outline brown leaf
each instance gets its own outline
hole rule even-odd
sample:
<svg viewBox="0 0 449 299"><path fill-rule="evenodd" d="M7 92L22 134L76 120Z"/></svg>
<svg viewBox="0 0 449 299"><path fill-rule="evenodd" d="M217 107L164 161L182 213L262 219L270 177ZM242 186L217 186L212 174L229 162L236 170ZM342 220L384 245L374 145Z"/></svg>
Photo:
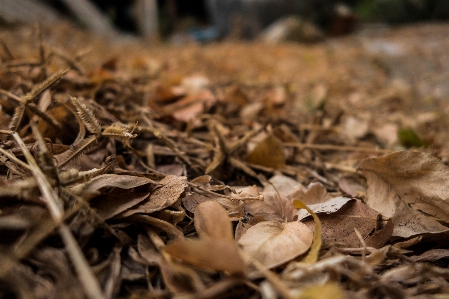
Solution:
<svg viewBox="0 0 449 299"><path fill-rule="evenodd" d="M393 236L406 238L425 233L437 233L446 232L448 228L440 224L437 220L449 222L449 182L447 178L449 174L449 168L438 159L425 153L410 151L403 151L394 153L378 158L366 159L359 168L367 179L368 187L366 203L371 207L387 217L393 217L395 225Z"/></svg>
<svg viewBox="0 0 449 299"><path fill-rule="evenodd" d="M338 185L341 190L347 194L353 196L353 197L358 196L362 194L366 194L366 185L363 181L365 180L359 175L347 175L339 178Z"/></svg>
<svg viewBox="0 0 449 299"><path fill-rule="evenodd" d="M308 185L306 190L300 189L295 193L294 197L300 199L304 204L311 205L313 204L325 202L325 201L330 199L331 197L327 192L326 188L320 183L318 182L314 182Z"/></svg>
<svg viewBox="0 0 449 299"><path fill-rule="evenodd" d="M232 228L230 220L226 211L218 202L212 201L207 201L197 206L195 213L195 227L198 234L201 239L206 237L217 240L234 240L233 235Z"/></svg>
<svg viewBox="0 0 449 299"><path fill-rule="evenodd" d="M158 183L148 178L126 175L108 174L104 174L96 177L85 183L79 184L71 188L72 192L78 195L81 195L85 197L92 197L99 194L99 190L105 187L114 187L122 189L130 189L147 184L156 184Z"/></svg>
<svg viewBox="0 0 449 299"><path fill-rule="evenodd" d="M245 160L250 163L272 168L280 168L285 165L285 156L282 143L278 138L271 134L269 134L265 139L258 143L254 149L249 153Z"/></svg>
<svg viewBox="0 0 449 299"><path fill-rule="evenodd" d="M195 271L195 270L174 261L165 253L159 260L159 265L164 282L169 290L176 294L194 293L199 291L205 288L204 284L199 276Z"/></svg>
<svg viewBox="0 0 449 299"><path fill-rule="evenodd" d="M176 202L184 191L187 186L187 181L186 177L170 175L158 182L163 185L154 190L146 200L137 206L125 212L120 215L122 217L126 217L136 213L145 213L147 214L159 211L171 205Z"/></svg>
<svg viewBox="0 0 449 299"><path fill-rule="evenodd" d="M182 199L182 203L185 209L190 212L194 214L195 210L199 204L210 200L213 200L213 198L209 197L196 193L192 193L188 192Z"/></svg>
<svg viewBox="0 0 449 299"><path fill-rule="evenodd" d="M206 201L196 207L194 223L200 238L199 240L179 240L167 246L164 250L174 257L201 268L223 271L227 271L231 273L243 273L245 270L245 265L239 253L237 245L233 239L231 223L226 211L220 204L214 201Z"/></svg>
<svg viewBox="0 0 449 299"><path fill-rule="evenodd" d="M264 197L264 203L260 203L254 202L252 203L255 207L249 207L249 212L254 215L261 213L273 213L269 210L276 212L275 216L288 221L292 221L297 211L293 206L292 202L298 190L305 188L300 183L284 175L274 175L266 184L262 194ZM256 207L257 209L252 209Z"/></svg>
<svg viewBox="0 0 449 299"><path fill-rule="evenodd" d="M384 246L388 241L391 237L393 232L394 227L394 223L392 219L390 219L381 229L376 231L370 236L366 239L365 240L365 244L368 246L376 248L380 248Z"/></svg>
<svg viewBox="0 0 449 299"><path fill-rule="evenodd" d="M273 268L289 261L306 252L312 244L313 236L312 232L307 226L300 222L294 222L282 223L275 221L264 221L258 223L247 230L247 232L239 239L239 243L247 253L255 258L268 268Z"/></svg>
<svg viewBox="0 0 449 299"><path fill-rule="evenodd" d="M245 263L239 254L237 245L235 243L228 240L211 239L205 238L207 239L195 240L179 240L167 246L164 250L166 252L172 256L195 266L202 268L211 270L224 271L237 274L238 273L245 273Z"/></svg>
<svg viewBox="0 0 449 299"><path fill-rule="evenodd" d="M349 247L358 247L360 243L354 230L355 227L360 233L365 240L371 232L375 230L378 213L358 200L349 199L345 204L336 211L330 214L321 213L315 210L316 213L318 214L322 224L322 235L324 247L337 242ZM314 225L313 220L308 218L304 223L312 229Z"/></svg>
<svg viewBox="0 0 449 299"><path fill-rule="evenodd" d="M104 219L108 219L113 217L129 209L138 204L144 200L149 197L149 192L130 193L110 194L102 195L96 198L94 203L91 204L98 212L100 216Z"/></svg>
<svg viewBox="0 0 449 299"><path fill-rule="evenodd" d="M449 250L447 249L431 249L418 256L412 256L411 259L416 262L430 262L432 263L437 261L441 259L449 259Z"/></svg>
<svg viewBox="0 0 449 299"><path fill-rule="evenodd" d="M353 199L346 197L336 197L321 203L307 205L313 211L318 214L331 214L336 212ZM299 210L297 214L298 216L298 220L301 220L311 215L305 210Z"/></svg>

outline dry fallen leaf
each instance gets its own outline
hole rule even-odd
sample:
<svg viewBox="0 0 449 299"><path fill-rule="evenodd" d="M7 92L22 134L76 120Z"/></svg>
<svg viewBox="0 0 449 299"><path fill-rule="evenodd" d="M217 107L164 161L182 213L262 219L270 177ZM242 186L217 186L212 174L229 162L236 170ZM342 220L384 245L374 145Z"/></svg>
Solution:
<svg viewBox="0 0 449 299"><path fill-rule="evenodd" d="M265 185L262 193L263 197L263 201L258 200L246 201L247 203L249 212L254 215L261 215L267 219L278 219L281 221L292 221L294 218L297 211L293 206L292 202L296 195L297 191L304 188L302 185L293 179L283 175L274 175Z"/></svg>
<svg viewBox="0 0 449 299"><path fill-rule="evenodd" d="M322 213L327 214L331 214L336 212L340 209L347 203L353 199L346 197L335 197L324 202L313 204L309 204L308 207L313 211L316 213L320 214ZM306 210L299 210L297 214L298 216L298 220L302 220L310 215Z"/></svg>
<svg viewBox="0 0 449 299"><path fill-rule="evenodd" d="M447 227L442 225L439 221L449 222L449 182L446 178L449 174L449 167L433 156L421 152L403 151L376 158L366 159L358 168L367 179L368 188L366 201L367 205L379 212L384 216L393 218L394 226L393 236L408 238L416 235L428 233L434 234L448 231Z"/></svg>
<svg viewBox="0 0 449 299"><path fill-rule="evenodd" d="M164 251L176 258L198 267L211 270L224 271L235 274L241 274L245 272L245 264L240 254L236 243L233 238L231 223L226 210L218 203L214 201L207 201L198 205L195 211L195 215L194 222L199 236L199 240L177 240L166 247Z"/></svg>
<svg viewBox="0 0 449 299"><path fill-rule="evenodd" d="M296 190L295 197L300 199L302 202L310 206L310 205L320 203L330 199L331 197L328 193L326 189L321 183L317 182L314 182L308 185L306 190L300 189Z"/></svg>
<svg viewBox="0 0 449 299"><path fill-rule="evenodd" d="M133 207L140 203L144 200L149 196L150 192L137 192L135 193L126 193L112 194L102 195L98 196L92 204L93 207L97 209L99 214L102 218L107 219L111 218Z"/></svg>
<svg viewBox="0 0 449 299"><path fill-rule="evenodd" d="M222 213L224 209L218 203L214 201L207 201L199 205L198 205L195 211L195 227L199 238L209 238L217 240L233 240L232 227L230 220L226 212Z"/></svg>
<svg viewBox="0 0 449 299"><path fill-rule="evenodd" d="M318 216L308 207L301 201L296 199L293 202L294 207L300 209L304 209L308 211L312 215L315 225L313 235L313 241L310 249L306 256L302 258L301 262L306 263L314 263L318 260L320 251L322 246L322 225L320 220Z"/></svg>
<svg viewBox="0 0 449 299"><path fill-rule="evenodd" d="M364 240L375 230L377 222L378 213L358 200L341 197L337 197L324 203L309 206L310 209L317 213L322 224L322 233L323 243L326 247L337 242L348 247L357 247L360 242L354 230L355 227L360 233ZM314 224L312 219L303 219L307 214L299 210L300 218L308 227L313 228Z"/></svg>
<svg viewBox="0 0 449 299"><path fill-rule="evenodd" d="M264 221L258 223L247 230L241 237L238 242L246 252L263 264L266 268L273 268L283 264L305 253L310 248L313 239L313 235L311 231L307 226L300 222L291 222L283 223L276 221Z"/></svg>
<svg viewBox="0 0 449 299"><path fill-rule="evenodd" d="M92 197L96 195L100 194L99 189L106 187L113 187L123 189L131 189L140 186L148 184L157 184L157 182L147 178L134 176L124 175L108 174L104 174L96 177L85 183L79 184L71 187L72 192L78 195L85 197Z"/></svg>
<svg viewBox="0 0 449 299"><path fill-rule="evenodd" d="M285 165L285 156L282 143L278 138L271 134L269 134L265 139L258 143L254 149L250 152L246 158L247 162L259 165L276 169L281 167Z"/></svg>
<svg viewBox="0 0 449 299"><path fill-rule="evenodd" d="M144 201L130 209L119 215L122 217L126 217L138 213L144 213L149 214L163 209L171 205L177 201L185 190L187 186L187 181L186 177L181 177L170 175L166 177L157 183L161 184L155 190L151 192L150 196Z"/></svg>

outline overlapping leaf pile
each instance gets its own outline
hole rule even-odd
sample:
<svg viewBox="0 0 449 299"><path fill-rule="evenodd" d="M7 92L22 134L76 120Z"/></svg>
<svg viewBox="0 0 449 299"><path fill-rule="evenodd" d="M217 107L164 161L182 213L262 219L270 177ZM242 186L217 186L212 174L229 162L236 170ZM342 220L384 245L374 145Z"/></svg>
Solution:
<svg viewBox="0 0 449 299"><path fill-rule="evenodd" d="M400 116L393 100L404 101L404 93L396 89L384 90L365 106L352 98L352 104L325 100L333 95L321 84L313 88L308 99L298 103L295 91L287 85L249 85L239 81L217 84L201 74L175 78L138 60L125 75L117 70L117 60L106 61L99 69L86 71L78 64L83 55L70 57L41 44L39 59L22 61L4 43L0 78L1 132L0 165L0 298L13 298L266 298L416 298L449 293L448 247L449 209L449 168L440 159L421 151L393 151L401 146L396 134L414 115ZM436 118L428 113L415 126L426 124L426 132L435 134ZM444 153L444 142L425 140L436 153ZM376 109L385 113L382 122L367 112ZM413 140L403 146L418 146ZM409 133L421 141L412 128Z"/></svg>

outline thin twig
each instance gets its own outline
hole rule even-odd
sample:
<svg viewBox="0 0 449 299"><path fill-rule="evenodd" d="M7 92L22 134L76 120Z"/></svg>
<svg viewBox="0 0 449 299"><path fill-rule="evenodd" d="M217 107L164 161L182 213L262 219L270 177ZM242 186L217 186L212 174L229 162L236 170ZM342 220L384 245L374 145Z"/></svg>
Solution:
<svg viewBox="0 0 449 299"><path fill-rule="evenodd" d="M366 243L360 233L357 229L357 228L354 227L354 230L360 243L361 244L363 249L362 252L362 259L363 263L365 261L366 253L367 250L365 249L367 248Z"/></svg>
<svg viewBox="0 0 449 299"><path fill-rule="evenodd" d="M25 169L29 171L33 171L32 170L30 166L19 159L13 154L6 150L0 147L0 154L4 155L14 163L18 165L23 169ZM11 136L13 133L14 132L11 132Z"/></svg>
<svg viewBox="0 0 449 299"><path fill-rule="evenodd" d="M371 148L366 147L348 146L342 145L320 144L294 143L296 142L287 142L282 144L286 147L293 147L303 149L329 150L344 151L348 151L363 152L377 154L385 154L392 153L392 151L391 150Z"/></svg>
<svg viewBox="0 0 449 299"><path fill-rule="evenodd" d="M8 135L12 135L13 131L7 130L0 130L0 134Z"/></svg>
<svg viewBox="0 0 449 299"><path fill-rule="evenodd" d="M22 102L21 101L21 98L18 96L6 90L0 89L0 94L6 95L7 96L14 100L18 103Z"/></svg>

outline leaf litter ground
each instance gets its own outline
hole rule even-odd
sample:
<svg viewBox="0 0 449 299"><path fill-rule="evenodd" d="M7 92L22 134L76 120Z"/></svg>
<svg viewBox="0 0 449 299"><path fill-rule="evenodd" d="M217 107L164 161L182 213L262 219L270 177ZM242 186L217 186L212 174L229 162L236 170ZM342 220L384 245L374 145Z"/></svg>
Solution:
<svg viewBox="0 0 449 299"><path fill-rule="evenodd" d="M449 214L447 101L430 93L423 98L416 85L393 79L380 56L361 50L358 36L313 46L226 42L202 47L190 44L183 48L137 44L126 41L115 44L76 31L64 25L57 30L45 28L12 28L2 34L0 81L1 128L0 169L0 298L407 298L446 298L449 293ZM405 32L420 32L418 28L398 29L397 39Z"/></svg>

